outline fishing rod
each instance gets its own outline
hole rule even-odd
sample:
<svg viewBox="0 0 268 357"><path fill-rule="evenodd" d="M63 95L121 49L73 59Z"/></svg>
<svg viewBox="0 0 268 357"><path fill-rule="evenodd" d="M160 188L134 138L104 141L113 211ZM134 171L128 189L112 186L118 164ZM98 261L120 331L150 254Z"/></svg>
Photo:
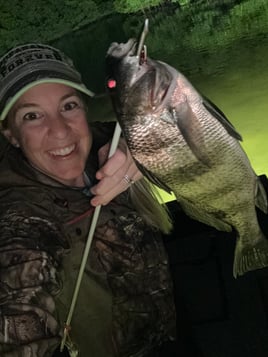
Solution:
<svg viewBox="0 0 268 357"><path fill-rule="evenodd" d="M69 336L69 332L71 328L71 322L76 304L81 285L82 279L85 269L90 249L94 235L97 223L100 213L101 209L101 205L96 206L93 214L92 219L87 238L86 245L84 250L76 283L69 310L65 324L63 335L60 345L60 352L63 352L65 346L66 346L72 357L78 356L78 352L76 348L72 342ZM109 152L108 157L109 158L114 154L118 146L119 141L121 133L121 129L119 124L117 121L115 128ZM144 45L145 38L148 32L148 25L149 21L146 19L142 33L140 39L137 52L137 56L140 57L140 55L145 46ZM66 341L68 337L68 343Z"/></svg>

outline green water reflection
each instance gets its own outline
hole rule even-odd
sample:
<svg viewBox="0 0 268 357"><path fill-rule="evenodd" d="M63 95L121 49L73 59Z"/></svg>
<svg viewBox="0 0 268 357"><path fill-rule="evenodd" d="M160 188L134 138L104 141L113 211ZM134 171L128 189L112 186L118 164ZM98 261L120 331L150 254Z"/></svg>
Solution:
<svg viewBox="0 0 268 357"><path fill-rule="evenodd" d="M242 145L247 153L255 170L259 174L268 173L268 163L266 151L268 147L267 139L268 135L268 119L267 121L268 105L267 97L268 91L268 38L255 38L252 43L247 42L247 46L243 43L231 49L228 61L221 63L221 67L215 73L211 74L196 75L192 77L192 82L197 84L199 89L204 93L221 108L243 137Z"/></svg>
<svg viewBox="0 0 268 357"><path fill-rule="evenodd" d="M208 7L204 8L200 13L195 9L179 11L172 11L171 13L154 15L150 20L150 33L146 39L149 55L154 58L167 62L184 73L199 90L213 101L226 115L243 137L243 146L248 155L255 170L259 174L268 173L268 168L266 150L267 150L268 122L267 118L268 106L267 96L268 88L268 5L266 0L245 1L231 9L220 7L212 9ZM121 42L131 37L139 35L145 17L132 17L116 16L90 26L81 31L65 37L55 44L61 48L71 56L84 75L84 79L91 89L100 92L104 90L104 62L106 50L112 41Z"/></svg>

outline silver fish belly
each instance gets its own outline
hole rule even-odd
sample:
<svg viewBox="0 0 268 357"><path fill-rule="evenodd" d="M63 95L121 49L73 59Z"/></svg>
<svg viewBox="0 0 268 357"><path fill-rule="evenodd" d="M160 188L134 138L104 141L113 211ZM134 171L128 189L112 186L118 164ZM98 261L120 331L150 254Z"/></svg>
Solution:
<svg viewBox="0 0 268 357"><path fill-rule="evenodd" d="M135 54L135 44L132 40L125 44L113 44L107 52L107 76L115 80L116 85L110 92L115 111L130 150L141 171L154 183L163 188L173 192L186 214L195 219L223 231L237 230L237 240L234 259L233 273L235 277L248 271L268 266L268 241L259 227L255 206L259 207L263 212L267 213L267 200L265 192L246 155L239 142L241 138L239 134L221 111L208 100L200 95L185 76L165 63L148 59L143 64Z"/></svg>

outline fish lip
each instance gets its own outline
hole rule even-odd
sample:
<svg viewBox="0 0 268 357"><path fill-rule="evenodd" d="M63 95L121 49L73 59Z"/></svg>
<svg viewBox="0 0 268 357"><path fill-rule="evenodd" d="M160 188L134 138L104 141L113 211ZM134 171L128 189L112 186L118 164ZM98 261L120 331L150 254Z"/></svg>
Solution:
<svg viewBox="0 0 268 357"><path fill-rule="evenodd" d="M136 53L137 42L135 39L131 38L125 43L121 43L113 42L110 46L107 52L107 55L118 59L129 56L133 56L136 55L135 51Z"/></svg>

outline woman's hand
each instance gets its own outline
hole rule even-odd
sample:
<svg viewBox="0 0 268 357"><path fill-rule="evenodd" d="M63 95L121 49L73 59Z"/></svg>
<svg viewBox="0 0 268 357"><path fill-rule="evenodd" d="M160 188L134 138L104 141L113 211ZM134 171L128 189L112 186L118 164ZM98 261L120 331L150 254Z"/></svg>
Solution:
<svg viewBox="0 0 268 357"><path fill-rule="evenodd" d="M96 172L96 177L100 182L91 188L91 192L94 194L94 198L90 201L93 206L108 204L112 199L125 190L134 182L142 178L142 173L138 169L132 157L124 139L120 139L118 147L113 156L107 160L110 144L108 143L99 149L99 159L100 169Z"/></svg>

